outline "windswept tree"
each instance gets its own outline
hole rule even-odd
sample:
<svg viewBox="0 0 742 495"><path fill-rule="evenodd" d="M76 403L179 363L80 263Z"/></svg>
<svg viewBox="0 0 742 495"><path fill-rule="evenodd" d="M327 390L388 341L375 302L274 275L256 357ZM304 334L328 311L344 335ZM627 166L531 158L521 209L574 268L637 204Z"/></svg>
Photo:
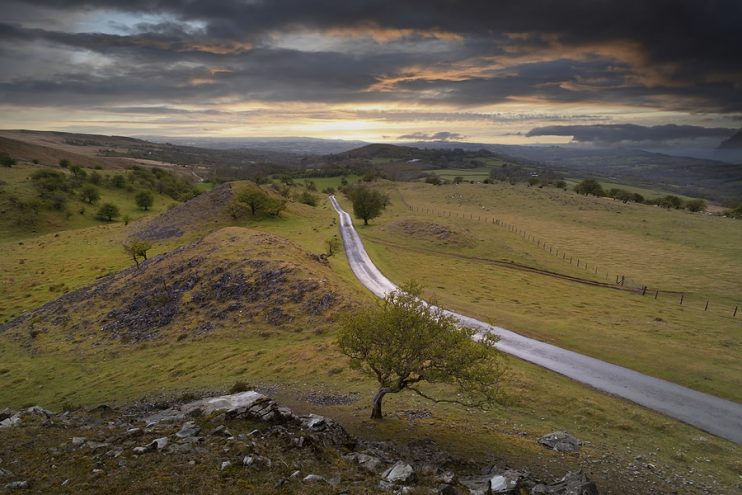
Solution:
<svg viewBox="0 0 742 495"><path fill-rule="evenodd" d="M489 333L475 339L476 329L458 326L455 319L438 308L428 305L419 298L421 290L418 285L411 283L390 293L378 306L349 314L342 323L338 336L340 351L351 359L351 364L377 380L379 387L373 398L371 418L382 419L382 401L386 394L408 390L432 401L456 403L471 407L485 407L496 402L501 395L500 382L505 370L499 351L494 348L497 338ZM457 390L449 398L436 398L422 386L426 384L449 384Z"/></svg>
<svg viewBox="0 0 742 495"><path fill-rule="evenodd" d="M142 258L143 262L147 260L147 252L153 245L149 242L144 240L136 239L135 239L123 244L124 251L135 263L138 269L140 265L139 258Z"/></svg>
<svg viewBox="0 0 742 495"><path fill-rule="evenodd" d="M354 214L357 218L364 220L364 225L368 225L368 221L381 215L389 200L388 196L377 190L364 185L356 185L358 186L349 187L345 189L347 195L351 201L353 206Z"/></svg>

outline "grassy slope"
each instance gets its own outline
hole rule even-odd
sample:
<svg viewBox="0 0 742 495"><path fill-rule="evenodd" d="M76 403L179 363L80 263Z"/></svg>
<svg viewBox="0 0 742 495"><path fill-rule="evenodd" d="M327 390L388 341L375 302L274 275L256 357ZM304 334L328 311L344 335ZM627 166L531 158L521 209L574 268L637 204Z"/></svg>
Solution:
<svg viewBox="0 0 742 495"><path fill-rule="evenodd" d="M366 420L368 412L366 401L373 391L373 383L347 367L346 361L333 350L331 334L280 332L269 337L240 331L243 325L220 333L218 338L176 342L106 346L54 353L35 352L17 342L4 340L0 350L0 404L15 406L35 401L56 409L66 402L89 405L104 401L119 403L151 394L227 387L237 380L278 387L275 395L295 408L324 412L340 419L350 430L366 437L393 440L432 439L460 455L530 467L534 472L558 474L568 466L583 465L604 489L610 487L616 494L637 489L617 479L638 454L659 467L655 472L642 469L642 474L662 489L662 478L693 469L697 474L696 481L712 476L731 494L741 472L739 447L622 401L590 390L571 381L522 362L511 359L512 371L508 382L512 403L485 414L442 405L432 405L414 396L392 396L385 402L389 419L379 424ZM316 208L293 204L281 219L264 220L251 226L290 238L312 253L322 251L324 240L338 230L334 213L324 201ZM590 443L578 458L545 451L534 442L536 436L555 429L566 429ZM361 291L341 253L329 261L337 280L347 284L349 297L361 301L371 301L369 294ZM307 405L302 397L310 391L356 394L363 400L349 405L329 406ZM404 411L428 408L432 417L408 422ZM592 467L590 459L607 456L604 463ZM391 211L378 224L395 218ZM444 284L457 283L449 273ZM437 258L439 264L448 263L448 259ZM412 264L422 265L418 257ZM371 254L378 261L377 251Z"/></svg>
<svg viewBox="0 0 742 495"><path fill-rule="evenodd" d="M37 224L30 228L16 224L16 213L7 200L13 195L24 202L39 196L30 179L33 173L40 170L51 170L69 173L57 167L48 167L37 165L21 165L10 168L0 168L0 179L7 183L0 187L0 210L4 213L0 219L0 237L2 241L22 239L29 237L29 233L39 235L67 230L98 226L101 222L95 219L95 214L102 203L112 203L119 207L120 213L119 221L127 215L132 221L153 214L160 213L178 202L167 196L153 192L154 200L152 208L148 211L144 211L137 207L135 201L137 190L130 192L120 189L96 186L102 197L94 206L72 198L66 202L65 209L71 213L67 216L64 211L56 211L48 209L41 210ZM118 170L96 170L103 178L123 172ZM89 175L94 169L85 169Z"/></svg>

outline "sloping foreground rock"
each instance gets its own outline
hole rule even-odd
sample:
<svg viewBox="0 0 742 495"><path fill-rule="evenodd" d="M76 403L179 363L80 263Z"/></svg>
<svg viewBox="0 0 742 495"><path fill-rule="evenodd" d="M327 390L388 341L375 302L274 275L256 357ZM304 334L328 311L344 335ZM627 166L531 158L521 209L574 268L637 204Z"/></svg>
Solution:
<svg viewBox="0 0 742 495"><path fill-rule="evenodd" d="M20 411L3 410L0 434L0 487L6 491L92 493L344 493L352 494L387 493L597 495L596 485L582 473L570 473L553 483L545 483L532 477L528 472L494 467L480 469L478 475L471 476L472 465L458 462L426 440L404 445L385 442L366 442L355 439L332 419L314 414L298 415L255 390L235 394L204 398L184 403L137 405L115 409L106 406L56 414L36 406Z"/></svg>

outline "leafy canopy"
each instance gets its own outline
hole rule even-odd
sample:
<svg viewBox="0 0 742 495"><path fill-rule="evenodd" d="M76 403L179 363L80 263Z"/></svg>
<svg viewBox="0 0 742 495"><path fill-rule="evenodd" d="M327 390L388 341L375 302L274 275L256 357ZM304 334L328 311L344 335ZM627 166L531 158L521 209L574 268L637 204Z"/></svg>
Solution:
<svg viewBox="0 0 742 495"><path fill-rule="evenodd" d="M351 358L353 364L378 381L381 393L395 393L407 389L435 402L452 402L480 408L493 403L501 396L500 382L505 370L500 352L493 347L498 338L491 334L478 335L476 329L459 326L454 318L437 307L429 305L419 298L421 290L419 285L411 283L391 293L377 306L350 314L342 324L338 336L338 344L342 353ZM436 399L419 387L423 382L454 385L458 393L457 399Z"/></svg>

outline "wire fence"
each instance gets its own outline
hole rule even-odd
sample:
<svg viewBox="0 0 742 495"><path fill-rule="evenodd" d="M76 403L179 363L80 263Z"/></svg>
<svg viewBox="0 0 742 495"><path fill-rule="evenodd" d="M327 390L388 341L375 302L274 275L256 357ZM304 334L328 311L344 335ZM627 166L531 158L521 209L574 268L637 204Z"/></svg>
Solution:
<svg viewBox="0 0 742 495"><path fill-rule="evenodd" d="M603 268L597 263L567 252L566 250L516 225L490 215L477 214L470 212L460 212L413 205L403 200L404 205L411 211L416 213L439 217L456 218L488 224L506 231L534 245L539 249L557 259L583 272L589 281L598 282L602 285L625 290L657 301L670 302L689 308L701 309L737 319L738 311L742 317L739 304L731 304L712 300L712 299L689 291L661 289L657 287L651 287L629 276L625 273L618 273Z"/></svg>

